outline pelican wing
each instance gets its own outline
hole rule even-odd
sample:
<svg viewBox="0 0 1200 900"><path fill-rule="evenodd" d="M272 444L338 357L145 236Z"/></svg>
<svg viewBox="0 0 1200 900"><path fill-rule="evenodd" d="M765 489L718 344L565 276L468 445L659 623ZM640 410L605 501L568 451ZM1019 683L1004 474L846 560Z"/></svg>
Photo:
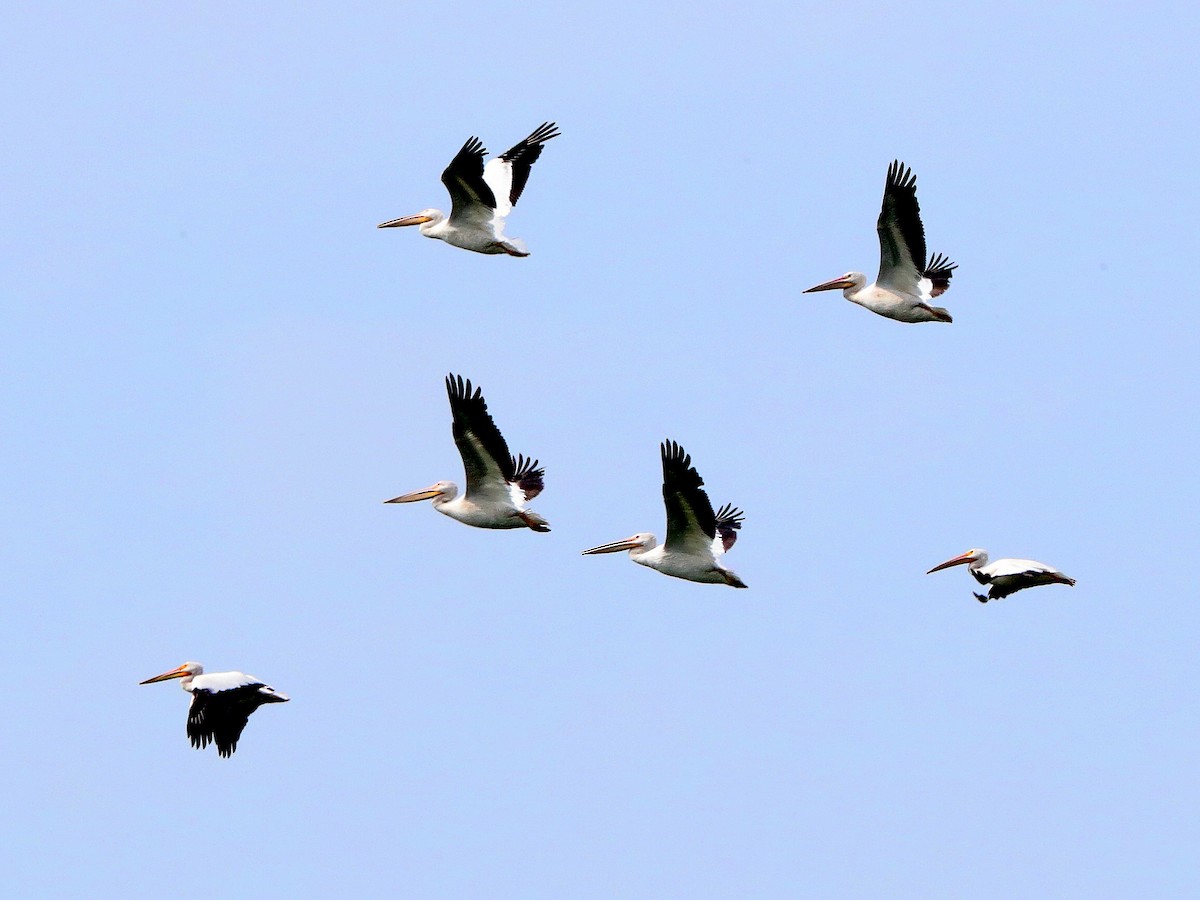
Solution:
<svg viewBox="0 0 1200 900"><path fill-rule="evenodd" d="M518 500L526 502L531 500L541 493L544 488L544 468L539 467L539 461L535 459L529 459L519 454L514 463L514 474L512 482L513 488L519 492Z"/></svg>
<svg viewBox="0 0 1200 900"><path fill-rule="evenodd" d="M229 757L236 749L238 741L248 721L248 717L262 704L276 702L285 702L290 698L257 679L239 672L229 672L197 677L191 685L192 701L188 714L187 733L193 747L201 749L214 742L221 757Z"/></svg>
<svg viewBox="0 0 1200 900"><path fill-rule="evenodd" d="M714 556L719 557L729 550L736 542L741 525L744 520L744 513L730 504L725 504L715 513L716 535L713 542L713 550Z"/></svg>
<svg viewBox="0 0 1200 900"><path fill-rule="evenodd" d="M1001 558L990 563L979 570L985 575L991 578L1020 576L1025 575L1033 576L1040 575L1061 575L1062 573L1052 566L1036 561L1025 559Z"/></svg>
<svg viewBox="0 0 1200 900"><path fill-rule="evenodd" d="M958 266L942 254L935 253L922 274L922 278L919 285L922 296L934 299L947 291L954 271Z"/></svg>
<svg viewBox="0 0 1200 900"><path fill-rule="evenodd" d="M504 439L488 411L481 389L472 387L470 380L451 374L446 377L446 385L453 417L453 437L463 460L466 480L465 497L498 499L509 496L509 483L517 479L517 466Z"/></svg>
<svg viewBox="0 0 1200 900"><path fill-rule="evenodd" d="M698 555L711 552L717 533L717 521L707 494L703 489L703 480L691 463L691 457L675 441L666 441L660 446L663 469L663 493L667 516L666 551Z"/></svg>
<svg viewBox="0 0 1200 900"><path fill-rule="evenodd" d="M450 220L453 224L478 224L492 220L496 205L496 199L492 189L484 178L484 166L483 159L487 152L478 137L471 137L463 146L442 174L442 181L452 198L452 208Z"/></svg>
<svg viewBox="0 0 1200 900"><path fill-rule="evenodd" d="M496 216L502 218L508 215L519 199L528 180L532 166L541 155L544 143L560 134L555 123L549 122L542 124L527 137L485 166L482 176L491 189L496 201L494 206Z"/></svg>
<svg viewBox="0 0 1200 900"><path fill-rule="evenodd" d="M918 293L918 283L926 271L926 242L916 195L916 179L911 170L897 160L889 167L881 211L877 223L881 252L881 260L877 283L881 286L911 294Z"/></svg>

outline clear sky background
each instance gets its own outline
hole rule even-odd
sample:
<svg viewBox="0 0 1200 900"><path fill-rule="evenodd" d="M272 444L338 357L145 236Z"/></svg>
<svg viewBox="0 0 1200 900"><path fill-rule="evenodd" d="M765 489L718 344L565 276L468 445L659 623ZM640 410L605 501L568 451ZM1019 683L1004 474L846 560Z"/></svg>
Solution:
<svg viewBox="0 0 1200 900"><path fill-rule="evenodd" d="M41 4L3 14L3 447L3 771L0 878L21 895L105 897L401 896L427 898L1165 895L1200 891L1196 552L1197 338L1197 13L1176 3L1107 11L1092 4L647 4L590 4L103 4ZM461 474L442 379L451 370L478 382L513 450L541 458L548 487L535 504L554 532L485 532L386 498ZM914 166L930 246L961 264L945 300L955 324L900 325L808 287L852 269L876 273L875 219L891 159ZM471 134L498 154L547 119L559 123L509 224L531 258L484 257L375 224L447 202L439 173ZM657 442L669 436L690 450L715 502L743 506L746 525L728 560L751 590L685 583L583 548L664 526ZM187 746L183 692L136 682L189 659L259 675L294 699L256 713L231 761ZM971 546L1048 561L1079 580L980 606L966 571L923 572Z"/></svg>

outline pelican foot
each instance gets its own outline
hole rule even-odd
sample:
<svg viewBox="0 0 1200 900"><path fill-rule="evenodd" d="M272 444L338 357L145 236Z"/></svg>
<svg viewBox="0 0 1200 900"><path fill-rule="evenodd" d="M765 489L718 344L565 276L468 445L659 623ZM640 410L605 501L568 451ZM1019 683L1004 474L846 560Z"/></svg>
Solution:
<svg viewBox="0 0 1200 900"><path fill-rule="evenodd" d="M539 516L530 513L526 511L521 511L516 514L530 529L540 533L549 533L551 529L546 521Z"/></svg>
<svg viewBox="0 0 1200 900"><path fill-rule="evenodd" d="M731 571L722 569L721 568L720 573L724 579L726 584L735 588L749 588L741 579L741 578Z"/></svg>
<svg viewBox="0 0 1200 900"><path fill-rule="evenodd" d="M972 595L981 603L987 603L989 598L983 594L975 593Z"/></svg>
<svg viewBox="0 0 1200 900"><path fill-rule="evenodd" d="M522 258L530 256L529 252L520 251L513 245L507 242L499 241L492 244L492 245L510 256Z"/></svg>

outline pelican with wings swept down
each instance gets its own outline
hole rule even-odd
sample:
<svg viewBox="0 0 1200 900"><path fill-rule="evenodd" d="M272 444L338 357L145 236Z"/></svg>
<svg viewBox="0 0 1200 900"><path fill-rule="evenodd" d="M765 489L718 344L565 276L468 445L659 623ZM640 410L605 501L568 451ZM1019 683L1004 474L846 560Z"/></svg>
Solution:
<svg viewBox="0 0 1200 900"><path fill-rule="evenodd" d="M453 420L452 430L455 442L463 459L466 481L465 493L459 497L457 484L442 480L427 488L384 501L388 503L405 503L431 499L434 509L463 523L477 527L495 529L529 528L538 532L550 532L548 522L524 505L542 492L544 471L535 459L511 455L504 439L488 411L481 389L472 387L471 381L452 374L445 379Z"/></svg>
<svg viewBox="0 0 1200 900"><path fill-rule="evenodd" d="M228 758L235 752L240 738L251 714L264 704L287 702L289 697L257 678L237 671L206 673L198 662L189 661L169 671L140 682L143 685L181 678L181 687L192 696L187 723L187 734L193 747L202 749L215 742L220 757Z"/></svg>
<svg viewBox="0 0 1200 900"><path fill-rule="evenodd" d="M1066 575L1056 568L1047 564L1027 559L1002 558L989 562L989 555L985 549L973 548L930 569L928 574L958 565L966 564L970 573L980 585L989 585L987 594L974 593L975 598L982 603L1003 598L1018 591L1037 586L1055 584L1076 585L1076 580Z"/></svg>

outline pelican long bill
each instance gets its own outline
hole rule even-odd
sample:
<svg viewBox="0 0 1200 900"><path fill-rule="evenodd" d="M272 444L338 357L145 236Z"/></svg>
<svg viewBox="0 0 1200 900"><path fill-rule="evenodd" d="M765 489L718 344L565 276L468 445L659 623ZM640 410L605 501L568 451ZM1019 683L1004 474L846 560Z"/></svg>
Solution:
<svg viewBox="0 0 1200 900"><path fill-rule="evenodd" d="M802 293L808 293L832 290L843 289L853 286L853 282L843 277L839 277L834 279L807 289Z"/></svg>
<svg viewBox="0 0 1200 900"><path fill-rule="evenodd" d="M620 552L630 550L636 547L640 546L641 542L632 538L628 538L622 540L599 546L583 551L581 555L591 555Z"/></svg>
<svg viewBox="0 0 1200 900"><path fill-rule="evenodd" d="M968 551L937 565L929 570L926 574L930 574L951 567L971 562L975 557L972 551Z"/></svg>
<svg viewBox="0 0 1200 900"><path fill-rule="evenodd" d="M423 224L432 221L430 216L422 214L416 214L380 223L377 228L385 228L411 226Z"/></svg>
<svg viewBox="0 0 1200 900"><path fill-rule="evenodd" d="M384 501L386 503L404 503L415 502L430 499L439 495L441 491L435 488L428 488L412 492Z"/></svg>
<svg viewBox="0 0 1200 900"><path fill-rule="evenodd" d="M142 685L160 682L176 678L183 678L190 674L185 664L173 669L138 683Z"/></svg>

